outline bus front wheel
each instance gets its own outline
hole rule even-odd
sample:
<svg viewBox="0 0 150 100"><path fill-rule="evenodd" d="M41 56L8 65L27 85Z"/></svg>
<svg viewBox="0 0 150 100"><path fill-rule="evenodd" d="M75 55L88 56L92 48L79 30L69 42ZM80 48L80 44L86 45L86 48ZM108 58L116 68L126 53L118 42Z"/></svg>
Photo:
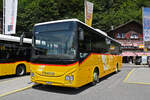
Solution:
<svg viewBox="0 0 150 100"><path fill-rule="evenodd" d="M94 72L93 73L93 80L92 85L96 85L99 81L99 73L98 68L95 68Z"/></svg>
<svg viewBox="0 0 150 100"><path fill-rule="evenodd" d="M21 76L25 74L26 73L26 69L24 64L21 64L17 66L16 70L16 74L17 76Z"/></svg>

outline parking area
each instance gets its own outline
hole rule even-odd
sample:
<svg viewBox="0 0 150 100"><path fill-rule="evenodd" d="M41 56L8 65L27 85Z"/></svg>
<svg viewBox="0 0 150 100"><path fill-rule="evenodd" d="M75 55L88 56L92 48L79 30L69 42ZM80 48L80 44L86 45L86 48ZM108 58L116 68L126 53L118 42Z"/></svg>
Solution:
<svg viewBox="0 0 150 100"><path fill-rule="evenodd" d="M128 83L141 84L149 84L150 86L150 68L136 68L132 69L126 77L124 81L124 82Z"/></svg>

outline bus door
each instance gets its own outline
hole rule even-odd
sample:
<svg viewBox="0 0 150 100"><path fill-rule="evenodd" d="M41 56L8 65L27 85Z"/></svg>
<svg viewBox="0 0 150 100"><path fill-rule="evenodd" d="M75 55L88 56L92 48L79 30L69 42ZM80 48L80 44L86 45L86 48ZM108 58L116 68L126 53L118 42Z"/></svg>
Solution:
<svg viewBox="0 0 150 100"><path fill-rule="evenodd" d="M79 56L80 62L79 67L81 82L80 80L81 84L85 84L89 82L90 80L90 74L92 77L91 72L92 66L94 62L90 61L92 60L90 56L89 58L91 47L91 39L90 41L89 37L87 37L85 32L84 33L84 38L86 39L80 40L79 41L79 54L80 58ZM79 30L81 31L85 31L86 30Z"/></svg>
<svg viewBox="0 0 150 100"><path fill-rule="evenodd" d="M82 83L80 84L89 82L90 72L90 68L92 64L91 63L93 62L89 61L88 60L90 59L86 59L88 55L87 53L80 53L80 57L81 61L79 65L80 76L81 80L80 82Z"/></svg>

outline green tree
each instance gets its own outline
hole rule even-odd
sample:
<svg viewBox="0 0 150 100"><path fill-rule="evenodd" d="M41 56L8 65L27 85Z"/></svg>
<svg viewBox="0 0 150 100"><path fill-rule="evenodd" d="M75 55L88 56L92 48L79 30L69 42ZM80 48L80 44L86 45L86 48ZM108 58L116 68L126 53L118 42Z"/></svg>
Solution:
<svg viewBox="0 0 150 100"><path fill-rule="evenodd" d="M17 28L17 32L21 34L23 32L29 32L31 35L32 29L35 23L43 22L48 21L55 20L59 17L58 12L57 4L53 1L55 0L44 0L44 3L43 0L31 0L33 1L27 4L29 5L25 6L23 7L25 8L19 7L20 9L18 11L18 19Z"/></svg>
<svg viewBox="0 0 150 100"><path fill-rule="evenodd" d="M84 22L84 0L17 0L19 1L18 6L17 28L17 33L20 34L23 32L29 32L31 35L32 29L35 23L39 23L42 22L55 20L72 18L76 18ZM112 25L115 27L121 24L123 24L127 22L127 21L134 20L141 22L142 22L142 7L150 7L150 1L148 0L87 0L94 3L93 20L93 24L91 25L95 28L98 28L105 31L108 31ZM0 2L0 14L2 17L2 3L3 5L2 0Z"/></svg>

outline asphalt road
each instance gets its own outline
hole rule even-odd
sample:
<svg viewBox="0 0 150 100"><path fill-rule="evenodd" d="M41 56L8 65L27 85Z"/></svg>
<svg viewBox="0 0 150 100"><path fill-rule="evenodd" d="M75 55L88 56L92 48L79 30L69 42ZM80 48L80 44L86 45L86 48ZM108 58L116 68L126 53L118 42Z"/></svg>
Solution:
<svg viewBox="0 0 150 100"><path fill-rule="evenodd" d="M0 97L0 100L93 100L91 99L96 100L149 100L150 96L150 85L136 84L132 84L124 83L123 81L126 77L129 72L134 68L140 68L140 66L136 67L138 66L127 65L123 65L123 66L122 70L118 73L116 74L112 74L102 79L101 80L96 86L86 85L78 89L67 88L50 86L46 86L38 85L23 91L17 92L6 96ZM143 66L141 66L141 67L145 67Z"/></svg>
<svg viewBox="0 0 150 100"><path fill-rule="evenodd" d="M30 74L27 74L23 76L19 76L19 77L15 75L2 76L0 76L0 82L2 82L11 80L22 77L27 76Z"/></svg>
<svg viewBox="0 0 150 100"><path fill-rule="evenodd" d="M16 78L16 76L14 75L10 76L0 76L0 82L6 81L12 79Z"/></svg>

